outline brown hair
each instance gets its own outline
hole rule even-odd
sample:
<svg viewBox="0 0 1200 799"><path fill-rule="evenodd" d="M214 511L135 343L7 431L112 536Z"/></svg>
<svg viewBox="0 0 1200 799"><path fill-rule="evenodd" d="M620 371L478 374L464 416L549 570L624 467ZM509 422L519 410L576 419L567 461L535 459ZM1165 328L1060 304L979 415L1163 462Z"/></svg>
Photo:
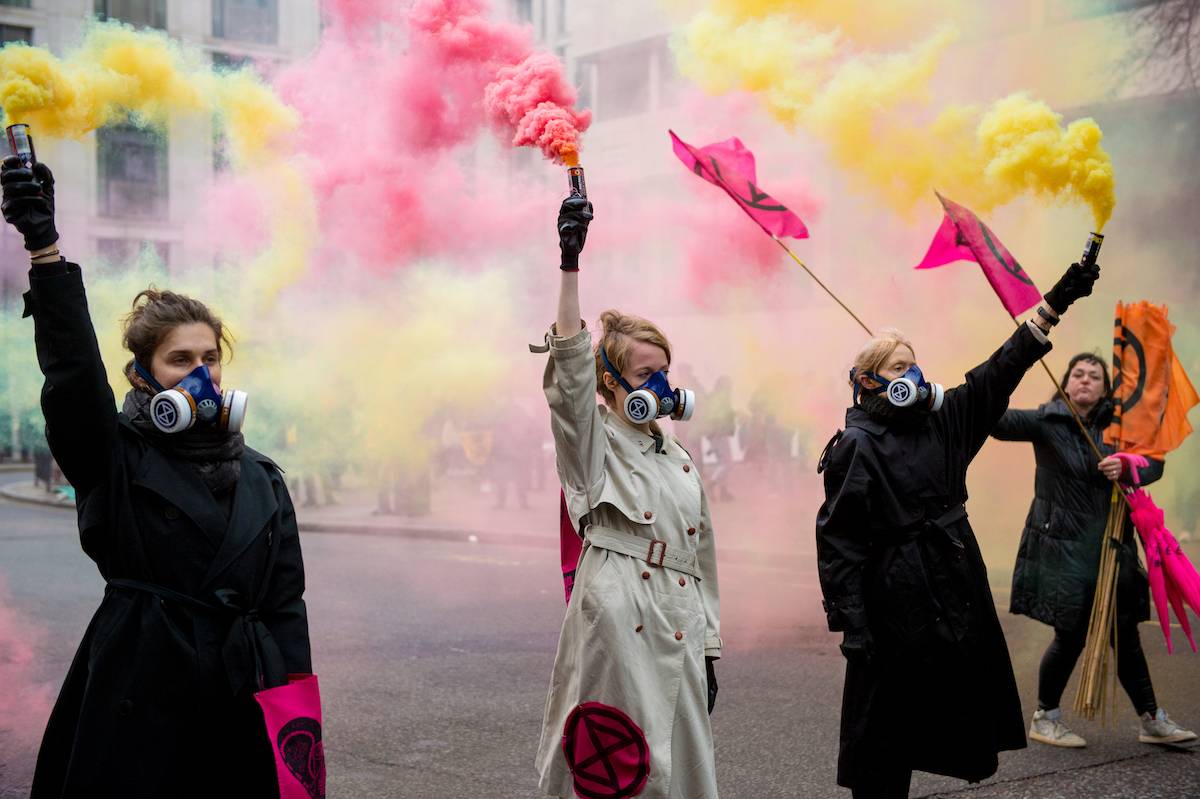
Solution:
<svg viewBox="0 0 1200 799"><path fill-rule="evenodd" d="M882 330L868 341L859 352L854 361L854 372L849 380L852 385L857 383L857 376L866 372L876 373L892 355L898 347L902 345L908 347L915 354L915 350L910 340L901 332L894 328L887 328Z"/></svg>
<svg viewBox="0 0 1200 799"><path fill-rule="evenodd" d="M1096 364L1100 367L1102 373L1104 390L1104 397L1109 397L1112 392L1112 387L1108 367L1102 356L1094 352L1084 352L1076 355L1071 359L1062 377L1060 385L1064 393L1071 374L1076 366L1081 362ZM1060 397L1059 393L1055 392L1051 397L1051 401Z"/></svg>
<svg viewBox="0 0 1200 799"><path fill-rule="evenodd" d="M195 323L207 324L213 331L217 342L218 351L223 356L227 349L232 350L233 338L219 318L201 301L167 290L159 290L152 286L136 294L131 304L132 311L124 317L122 343L135 357L125 365L125 374L132 383L135 374L133 366L136 361L149 371L154 353L174 328L184 324Z"/></svg>
<svg viewBox="0 0 1200 799"><path fill-rule="evenodd" d="M606 402L615 402L615 394L604 384L603 375L607 373L600 355L600 349L603 348L611 364L618 373L623 373L628 364L632 342L638 341L654 345L664 350L669 365L671 358L671 349L668 340L657 326L642 318L623 314L615 310L607 310L600 315L601 337L595 348L595 362L597 390Z"/></svg>

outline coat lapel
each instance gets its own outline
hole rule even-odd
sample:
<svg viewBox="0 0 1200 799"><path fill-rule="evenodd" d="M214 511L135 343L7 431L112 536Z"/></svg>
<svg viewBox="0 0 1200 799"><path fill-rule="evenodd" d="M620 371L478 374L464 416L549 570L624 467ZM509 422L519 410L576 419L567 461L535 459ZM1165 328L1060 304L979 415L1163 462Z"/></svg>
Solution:
<svg viewBox="0 0 1200 799"><path fill-rule="evenodd" d="M180 510L199 528L215 549L220 547L225 534L226 522L225 516L220 507L194 470L185 464L167 457L154 447L149 446L141 460L134 484L155 493Z"/></svg>
<svg viewBox="0 0 1200 799"><path fill-rule="evenodd" d="M231 514L220 548L212 562L203 582L202 591L207 590L212 584L254 541L267 525L278 506L267 469L247 451L241 461L241 475L237 485Z"/></svg>

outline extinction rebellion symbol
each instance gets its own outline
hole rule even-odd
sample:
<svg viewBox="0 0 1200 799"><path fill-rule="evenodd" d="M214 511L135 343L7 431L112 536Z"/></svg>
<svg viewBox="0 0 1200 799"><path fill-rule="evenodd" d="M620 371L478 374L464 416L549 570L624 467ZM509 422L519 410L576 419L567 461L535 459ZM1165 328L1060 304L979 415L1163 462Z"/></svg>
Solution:
<svg viewBox="0 0 1200 799"><path fill-rule="evenodd" d="M642 731L626 714L614 707L595 702L578 705L568 717L564 728L563 749L567 764L573 775L576 794L585 799L622 799L639 795L648 780L650 768L648 744Z"/></svg>
<svg viewBox="0 0 1200 799"><path fill-rule="evenodd" d="M163 401L156 403L153 411L154 415L162 427L167 428L173 428L177 420L178 413L175 407L169 401Z"/></svg>

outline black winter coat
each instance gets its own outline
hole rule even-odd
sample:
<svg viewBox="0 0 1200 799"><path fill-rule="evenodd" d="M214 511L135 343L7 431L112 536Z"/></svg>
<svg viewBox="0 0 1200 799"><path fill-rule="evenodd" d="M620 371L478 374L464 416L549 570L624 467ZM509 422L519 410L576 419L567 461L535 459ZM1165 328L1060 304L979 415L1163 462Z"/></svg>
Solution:
<svg viewBox="0 0 1200 799"><path fill-rule="evenodd" d="M845 432L834 437L822 458L826 495L816 523L819 574L831 631L868 630L876 643L873 657L848 660L843 701L838 783L849 788L884 762L977 782L996 773L999 751L1025 747L1024 719L1008 652L995 609L982 557L966 513L966 472L1029 366L1050 349L1024 325L984 363L967 373L965 383L947 391L943 408L920 421L881 422L856 406L847 410Z"/></svg>
<svg viewBox="0 0 1200 799"><path fill-rule="evenodd" d="M1033 410L1007 410L991 434L999 440L1033 442L1036 464L1034 495L1020 541L1014 572L1010 612L1025 615L1065 631L1078 633L1088 625L1097 580L1102 540L1110 508L1113 484L1098 471L1096 457L1062 399L1056 399ZM1117 613L1122 626L1149 619L1148 577L1139 560L1135 532L1127 515L1125 535L1119 554ZM1106 399L1089 420L1088 433L1106 456L1116 451L1102 442L1103 431L1112 419L1112 405ZM1139 471L1143 485L1161 478L1163 467L1162 461L1150 460L1150 467Z"/></svg>
<svg viewBox="0 0 1200 799"><path fill-rule="evenodd" d="M229 518L191 467L155 448L116 410L88 312L81 271L66 262L32 269L25 313L34 317L37 354L45 380L42 403L50 449L76 492L81 545L109 585L79 647L51 715L38 757L31 797L229 797L278 795L273 756L253 691L286 683L287 673L311 672L302 559L293 507L277 467L266 457L246 449Z"/></svg>

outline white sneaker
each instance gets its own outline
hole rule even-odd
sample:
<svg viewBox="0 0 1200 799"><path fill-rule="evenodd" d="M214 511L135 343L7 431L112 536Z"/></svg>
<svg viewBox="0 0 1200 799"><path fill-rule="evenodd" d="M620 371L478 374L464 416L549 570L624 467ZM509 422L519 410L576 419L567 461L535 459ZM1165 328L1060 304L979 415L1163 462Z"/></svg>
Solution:
<svg viewBox="0 0 1200 799"><path fill-rule="evenodd" d="M1184 729L1170 719L1162 708L1158 708L1156 714L1145 713L1141 716L1142 730L1138 740L1144 743L1159 744L1178 743L1194 740L1198 737L1194 732Z"/></svg>
<svg viewBox="0 0 1200 799"><path fill-rule="evenodd" d="M1030 739L1049 745L1068 748L1082 748L1086 746L1086 740L1071 731L1061 720L1061 710L1056 708L1051 710L1040 710L1035 711L1029 732Z"/></svg>

